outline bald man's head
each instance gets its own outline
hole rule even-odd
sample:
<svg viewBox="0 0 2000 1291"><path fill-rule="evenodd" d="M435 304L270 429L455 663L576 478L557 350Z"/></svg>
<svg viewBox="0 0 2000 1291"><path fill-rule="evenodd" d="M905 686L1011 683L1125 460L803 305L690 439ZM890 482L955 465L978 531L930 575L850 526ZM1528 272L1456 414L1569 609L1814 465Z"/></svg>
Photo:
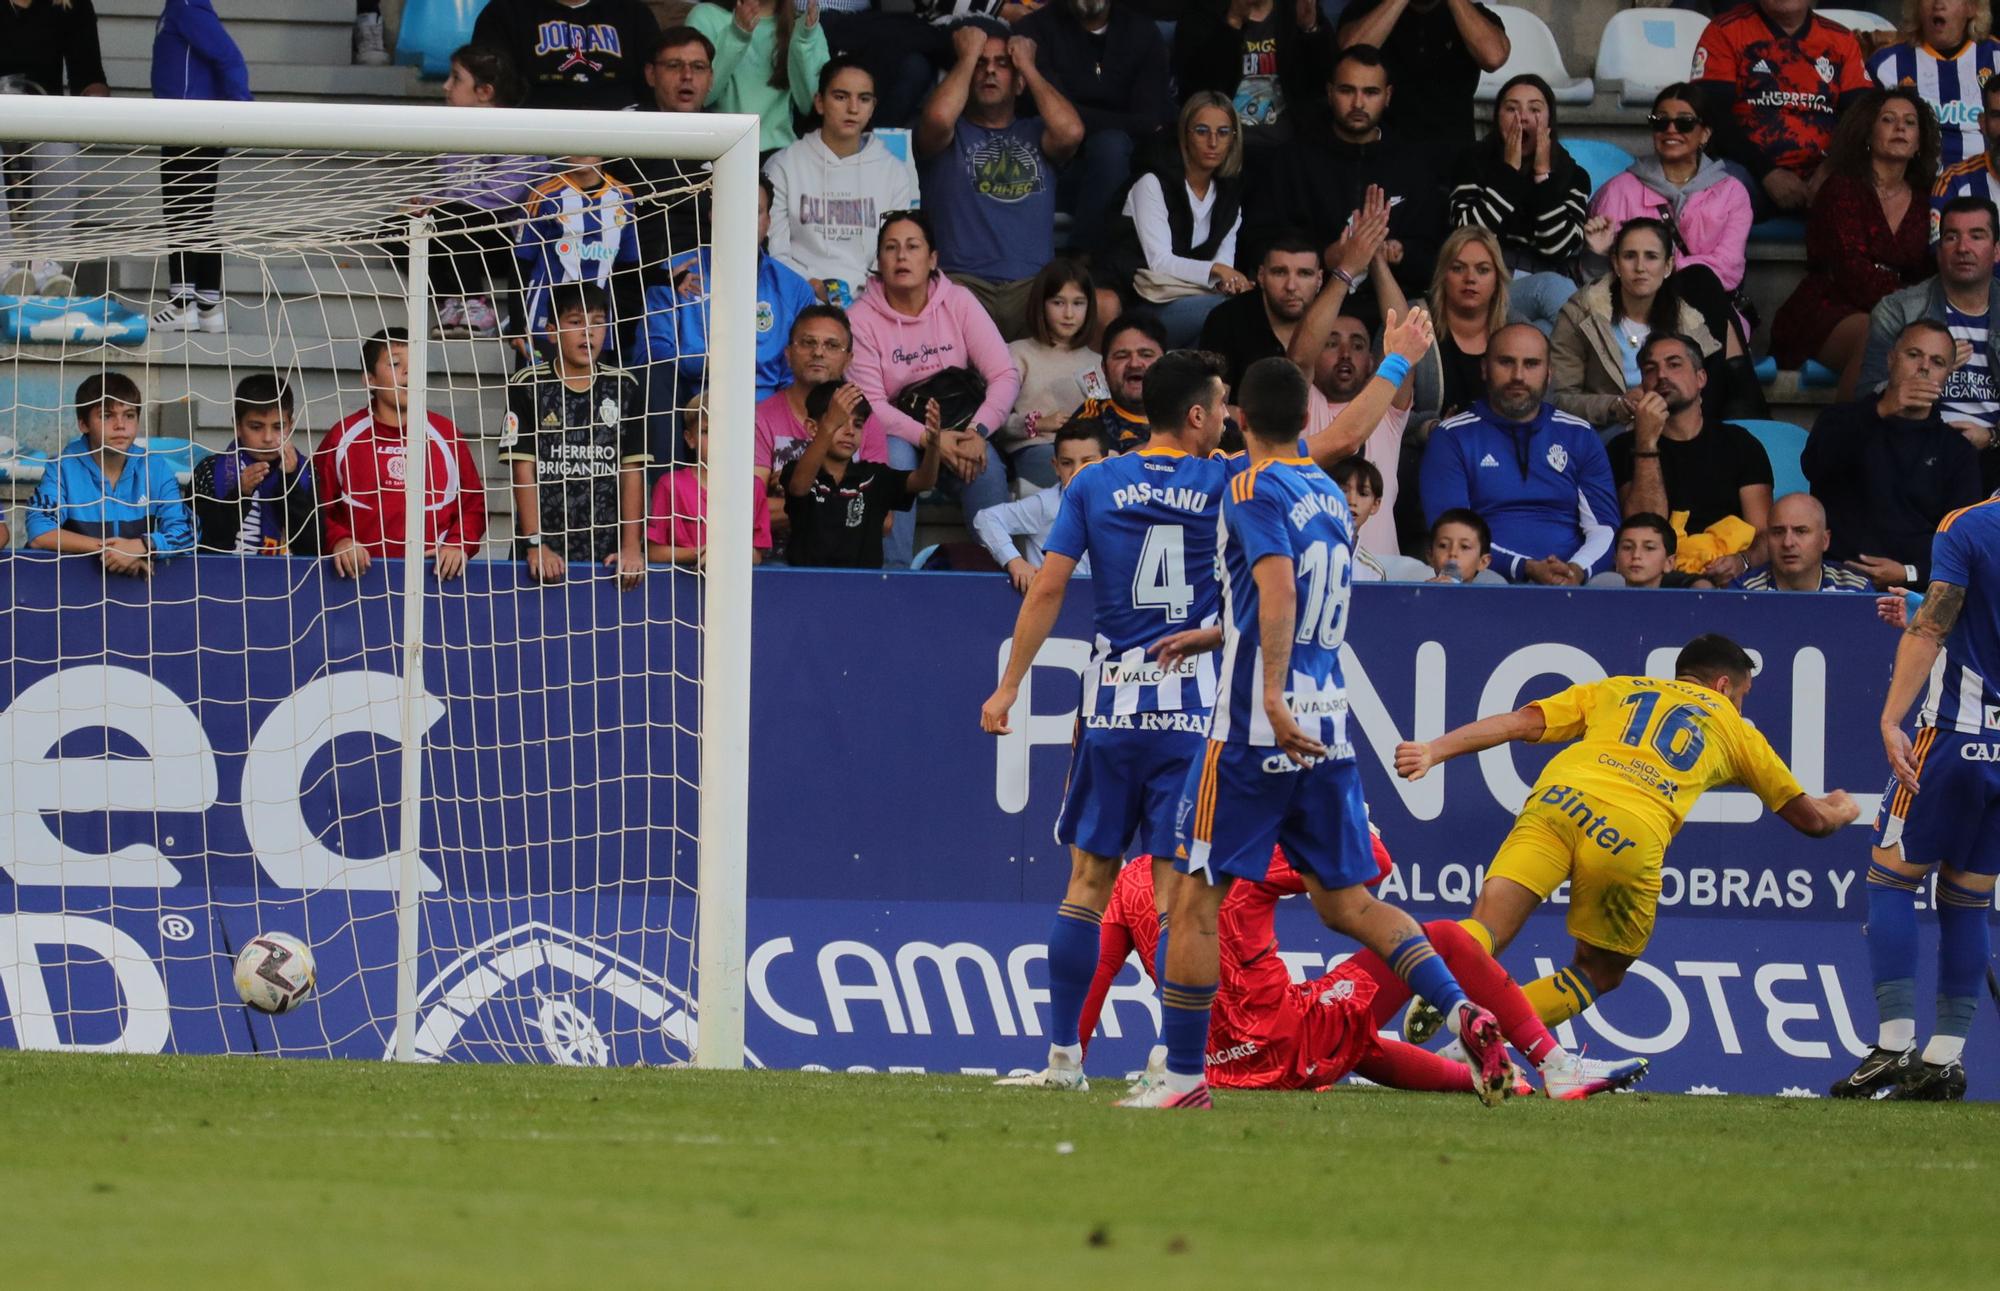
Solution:
<svg viewBox="0 0 2000 1291"><path fill-rule="evenodd" d="M1549 341L1539 330L1529 324L1511 324L1497 331L1489 342L1484 361L1488 403L1496 414L1505 420L1523 422L1533 419L1539 411L1549 379Z"/></svg>
<svg viewBox="0 0 2000 1291"><path fill-rule="evenodd" d="M1795 492L1778 499L1772 510L1767 530L1771 565L1774 576L1781 579L1801 579L1816 575L1830 543L1830 534L1823 505L1808 493Z"/></svg>

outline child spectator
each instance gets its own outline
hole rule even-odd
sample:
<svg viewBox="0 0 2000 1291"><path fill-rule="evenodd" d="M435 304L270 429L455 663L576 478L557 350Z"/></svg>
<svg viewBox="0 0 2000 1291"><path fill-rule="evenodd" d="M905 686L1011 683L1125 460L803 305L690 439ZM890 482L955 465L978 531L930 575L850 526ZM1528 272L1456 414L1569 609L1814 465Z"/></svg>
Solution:
<svg viewBox="0 0 2000 1291"><path fill-rule="evenodd" d="M616 570L626 589L637 587L643 575L642 532L643 523L646 414L638 380L627 370L603 364L600 358L609 324L609 303L600 288L584 282L554 288L554 324L547 337L549 359L515 373L508 381L508 408L500 441L500 460L510 462L515 502L516 550L536 582L561 582L570 562L596 562Z"/></svg>
<svg viewBox="0 0 2000 1291"><path fill-rule="evenodd" d="M209 0L167 0L157 22L153 48L151 87L155 99L251 101L247 64ZM176 250L170 255L168 301L152 315L151 328L159 332L199 331L214 333L226 331L226 312L222 297L222 258L220 252ZM183 237L212 221L222 152L218 147L162 148L161 179L164 219Z"/></svg>
<svg viewBox="0 0 2000 1291"><path fill-rule="evenodd" d="M550 178L551 161L503 155L453 155L440 159L447 183L432 199L431 283L438 300L439 335L488 338L500 335L504 316L511 315L516 330L524 325L519 309L520 263L512 243L512 230L537 184ZM443 89L446 106L457 108L504 108L517 104L523 90L510 58L502 51L467 44L454 51Z"/></svg>
<svg viewBox="0 0 2000 1291"><path fill-rule="evenodd" d="M234 399L235 436L225 450L205 458L195 467L190 491L200 550L259 555L318 555L318 538L311 466L293 443L295 400L289 385L271 373L255 373L237 384Z"/></svg>
<svg viewBox="0 0 2000 1291"><path fill-rule="evenodd" d="M1435 583L1471 583L1506 585L1506 580L1490 568L1492 546L1490 528L1476 512L1465 508L1452 508L1441 512L1431 526L1427 549L1430 567L1435 576L1427 581Z"/></svg>
<svg viewBox="0 0 2000 1291"><path fill-rule="evenodd" d="M1028 335L1009 344L1021 386L1008 417L994 438L1015 479L1044 490L1058 483L1051 461L1056 437L1048 428L1057 425L1078 404L1106 391L1098 353L1089 347L1088 338L1098 329L1097 297L1088 271L1077 261L1058 258L1040 271L1031 290L1026 321Z"/></svg>
<svg viewBox="0 0 2000 1291"><path fill-rule="evenodd" d="M142 396L136 384L122 373L108 372L90 376L77 387L75 409L80 433L49 466L27 506L26 531L29 548L69 554L96 554L108 573L149 578L156 560L193 551L194 535L171 461L134 446L141 422Z"/></svg>
<svg viewBox="0 0 2000 1291"><path fill-rule="evenodd" d="M1396 553L1378 555L1363 548L1360 537L1363 528L1383 506L1385 480L1382 471L1371 461L1357 455L1338 462L1330 473L1335 483L1342 487L1352 519L1351 528L1354 535L1352 579L1356 582L1371 581L1416 582L1431 581L1433 572L1422 562Z"/></svg>
<svg viewBox="0 0 2000 1291"><path fill-rule="evenodd" d="M981 512L975 523L975 533L992 557L1008 574L1015 590L1024 595L1042 561L1041 546L1053 525L1060 506L1062 491L1083 467L1106 458L1113 451L1109 434L1099 422L1073 420L1055 431L1051 463L1058 486ZM1025 551L1014 542L1016 534L1029 537ZM1087 553L1076 572L1087 576Z"/></svg>
<svg viewBox="0 0 2000 1291"><path fill-rule="evenodd" d="M830 305L813 305L802 311L793 322L785 356L794 380L756 404L754 470L767 497L766 507L774 533L774 544L782 541L786 523L780 472L804 451L813 436L806 423L805 401L811 390L822 384L843 382L852 356L852 331L844 311ZM887 463L886 438L877 420L866 421L856 456L865 461Z"/></svg>
<svg viewBox="0 0 2000 1291"><path fill-rule="evenodd" d="M716 111L756 115L760 118L759 151L768 152L794 143L793 112L808 113L814 110L814 90L830 52L820 24L820 0L808 0L801 16L791 0L734 0L733 4L704 0L687 12L687 23L712 41L715 51L714 83L708 102Z"/></svg>
<svg viewBox="0 0 2000 1291"><path fill-rule="evenodd" d="M705 563L707 540L707 465L709 426L705 397L684 412L683 425L690 464L662 475L653 489L646 531L648 561L700 568ZM754 489L752 564L761 564L773 547L768 500L760 480Z"/></svg>
<svg viewBox="0 0 2000 1291"><path fill-rule="evenodd" d="M1674 567L1679 537L1666 518L1652 512L1638 512L1623 518L1615 538L1613 568L1597 575L1588 581L1587 586L1638 589L1681 588L1711 588L1714 584L1699 575L1682 572Z"/></svg>
<svg viewBox="0 0 2000 1291"><path fill-rule="evenodd" d="M398 558L405 556L405 472L408 345L404 328L385 328L363 341L361 359L369 403L333 425L315 452L311 466L319 498L322 520L322 548L338 576L359 578L375 557ZM428 455L425 470L425 514L422 524L424 548L441 580L457 579L485 536L487 521L482 482L475 460L451 421L433 410L427 414Z"/></svg>
<svg viewBox="0 0 2000 1291"><path fill-rule="evenodd" d="M803 454L783 471L789 531L786 558L789 565L878 569L883 566L883 530L891 512L910 510L918 496L936 485L941 458L938 405L930 401L921 442L922 456L915 470L907 472L854 458L870 408L858 385L828 383L814 388L806 398L807 419L815 435Z"/></svg>
<svg viewBox="0 0 2000 1291"><path fill-rule="evenodd" d="M537 338L551 329L549 291L558 283L587 281L609 290L615 265L634 265L639 260L631 190L601 169L602 157L575 156L564 159L562 172L531 187L517 246L517 256L530 265L524 320L526 335Z"/></svg>

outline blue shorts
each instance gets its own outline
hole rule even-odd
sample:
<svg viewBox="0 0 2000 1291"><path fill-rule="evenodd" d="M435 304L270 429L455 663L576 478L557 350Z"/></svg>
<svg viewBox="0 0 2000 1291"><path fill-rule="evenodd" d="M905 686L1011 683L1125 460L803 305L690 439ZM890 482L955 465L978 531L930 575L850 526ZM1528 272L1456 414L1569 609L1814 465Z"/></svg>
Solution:
<svg viewBox="0 0 2000 1291"><path fill-rule="evenodd" d="M1195 731L1142 731L1081 727L1073 747L1069 775L1055 833L1058 842L1099 856L1118 857L1142 854L1172 856L1177 838L1177 809L1190 766L1199 758L1205 739Z"/></svg>
<svg viewBox="0 0 2000 1291"><path fill-rule="evenodd" d="M1183 849L1176 852L1177 869L1261 881L1266 877L1274 846L1281 845L1291 866L1331 890L1373 882L1379 871L1373 852L1359 770L1354 760L1320 761L1301 769L1275 747L1209 741L1198 764L1191 768L1182 802Z"/></svg>
<svg viewBox="0 0 2000 1291"><path fill-rule="evenodd" d="M1875 826L1874 845L1880 848L1900 848L1905 861L1919 866L1941 863L1952 870L1983 875L2000 875L2000 732L1970 735L1934 728L1919 729L1914 746L1920 791L1913 795L1891 778Z"/></svg>

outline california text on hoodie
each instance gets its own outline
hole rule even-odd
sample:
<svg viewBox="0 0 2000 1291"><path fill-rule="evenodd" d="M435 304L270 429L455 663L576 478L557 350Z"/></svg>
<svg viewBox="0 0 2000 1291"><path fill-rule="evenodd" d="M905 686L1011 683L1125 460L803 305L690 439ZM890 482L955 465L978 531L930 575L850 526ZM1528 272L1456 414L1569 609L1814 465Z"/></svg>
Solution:
<svg viewBox="0 0 2000 1291"><path fill-rule="evenodd" d="M855 349L848 378L862 390L886 433L914 444L922 438L923 425L890 407L891 400L905 388L949 367L972 367L986 379L986 396L973 421L990 432L1005 424L1021 380L1005 341L974 295L938 273L931 276L926 307L915 318L898 313L888 304L886 288L876 279L850 310Z"/></svg>
<svg viewBox="0 0 2000 1291"><path fill-rule="evenodd" d="M857 292L874 266L876 236L883 213L917 206L918 184L913 164L895 155L872 133L863 136L859 149L850 157L837 157L817 129L772 156L763 169L774 190L767 247L771 255L809 279L840 279Z"/></svg>

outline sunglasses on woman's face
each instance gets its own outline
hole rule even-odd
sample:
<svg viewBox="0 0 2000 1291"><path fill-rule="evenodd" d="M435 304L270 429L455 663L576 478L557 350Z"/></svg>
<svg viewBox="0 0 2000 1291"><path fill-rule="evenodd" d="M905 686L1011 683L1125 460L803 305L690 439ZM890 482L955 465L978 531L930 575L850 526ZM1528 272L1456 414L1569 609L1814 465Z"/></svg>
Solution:
<svg viewBox="0 0 2000 1291"><path fill-rule="evenodd" d="M1702 124L1701 119L1691 114L1668 116L1656 113L1648 116L1647 121L1654 133L1666 133L1669 129L1676 130L1683 135L1690 134Z"/></svg>

